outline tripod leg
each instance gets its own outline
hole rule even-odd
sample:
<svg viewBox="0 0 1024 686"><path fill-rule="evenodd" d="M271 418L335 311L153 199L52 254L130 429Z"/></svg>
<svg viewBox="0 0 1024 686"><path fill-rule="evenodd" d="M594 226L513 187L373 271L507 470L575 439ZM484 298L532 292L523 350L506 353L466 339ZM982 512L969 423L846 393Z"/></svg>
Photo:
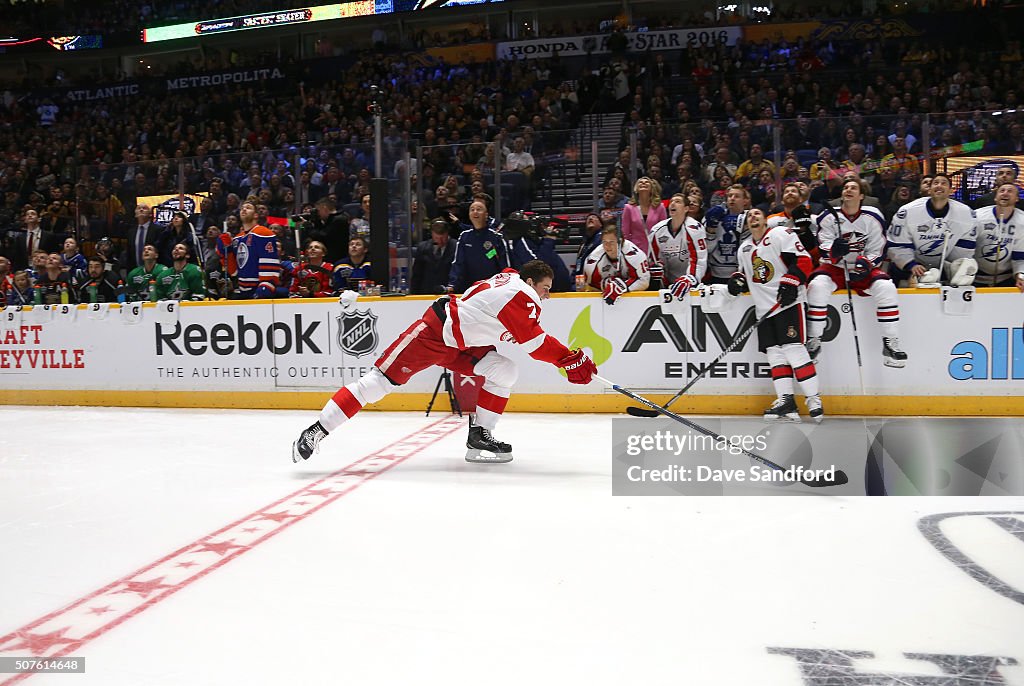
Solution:
<svg viewBox="0 0 1024 686"><path fill-rule="evenodd" d="M445 369L441 376L439 377L431 398L426 409L426 416L429 416L442 384L446 377L447 371ZM447 386L447 390L451 393L450 381Z"/></svg>
<svg viewBox="0 0 1024 686"><path fill-rule="evenodd" d="M442 376L443 376L450 402L452 413L458 414L459 418L463 416L460 404L454 391L451 375L447 369Z"/></svg>

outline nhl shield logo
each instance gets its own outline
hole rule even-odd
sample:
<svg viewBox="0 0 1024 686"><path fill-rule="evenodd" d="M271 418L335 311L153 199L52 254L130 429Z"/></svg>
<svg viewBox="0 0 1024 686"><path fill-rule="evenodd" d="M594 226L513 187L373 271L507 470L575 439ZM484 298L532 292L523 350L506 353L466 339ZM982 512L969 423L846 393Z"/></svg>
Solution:
<svg viewBox="0 0 1024 686"><path fill-rule="evenodd" d="M340 348L346 353L358 357L371 354L376 348L379 342L376 326L377 316L368 310L344 313L336 317L338 324L337 342Z"/></svg>

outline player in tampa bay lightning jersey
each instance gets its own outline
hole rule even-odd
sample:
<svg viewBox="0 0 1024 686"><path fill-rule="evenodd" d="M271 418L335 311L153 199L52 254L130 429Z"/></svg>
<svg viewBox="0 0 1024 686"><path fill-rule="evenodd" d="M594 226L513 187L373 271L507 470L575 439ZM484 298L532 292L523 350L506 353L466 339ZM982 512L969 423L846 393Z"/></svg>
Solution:
<svg viewBox="0 0 1024 686"><path fill-rule="evenodd" d="M1024 212L1016 208L1019 192L1017 186L1011 181L999 185L995 192L995 205L983 207L976 210L977 244L976 258L979 268L974 282L980 286L1015 286L1024 292Z"/></svg>
<svg viewBox="0 0 1024 686"><path fill-rule="evenodd" d="M949 198L951 186L949 176L938 174L933 178L929 191L929 197L915 200L899 209L891 224L887 236L889 241L888 256L896 266L918 278L919 283L938 283L944 275L950 277L957 275L963 265L968 272L972 263L975 271L976 230L974 213L967 205Z"/></svg>
<svg viewBox="0 0 1024 686"><path fill-rule="evenodd" d="M748 234L736 230L737 216L750 206L750 194L743 186L736 184L727 189L725 206L713 207L707 211L704 220L708 243L708 268L706 281L712 283L725 283L737 269L737 251L741 242Z"/></svg>

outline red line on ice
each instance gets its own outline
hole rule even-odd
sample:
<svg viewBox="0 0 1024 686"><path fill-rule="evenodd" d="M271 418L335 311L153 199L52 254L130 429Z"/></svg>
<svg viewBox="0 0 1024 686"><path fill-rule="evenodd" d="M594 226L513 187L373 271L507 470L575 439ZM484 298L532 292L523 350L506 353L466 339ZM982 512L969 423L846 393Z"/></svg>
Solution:
<svg viewBox="0 0 1024 686"><path fill-rule="evenodd" d="M12 632L0 637L0 655L12 655L57 658L71 655L84 645L224 565L228 562L399 464L463 426L464 420L449 415L415 432L212 533L167 555L162 558ZM8 686L29 677L32 673L22 673L0 682L0 686Z"/></svg>

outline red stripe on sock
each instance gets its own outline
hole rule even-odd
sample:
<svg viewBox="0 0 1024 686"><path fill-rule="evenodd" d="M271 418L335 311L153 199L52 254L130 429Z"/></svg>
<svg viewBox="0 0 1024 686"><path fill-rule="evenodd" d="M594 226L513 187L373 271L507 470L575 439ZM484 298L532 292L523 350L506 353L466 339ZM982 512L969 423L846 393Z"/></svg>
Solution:
<svg viewBox="0 0 1024 686"><path fill-rule="evenodd" d="M813 377L816 375L816 369L813 362L810 362L794 369L794 374L797 380L801 382Z"/></svg>
<svg viewBox="0 0 1024 686"><path fill-rule="evenodd" d="M793 370L791 366L787 365L779 365L781 366L772 367L771 370L773 380L783 378L788 378L793 376Z"/></svg>
<svg viewBox="0 0 1024 686"><path fill-rule="evenodd" d="M347 387L342 387L331 399L335 402L348 418L352 418L356 414L362 409L362 405L348 389Z"/></svg>
<svg viewBox="0 0 1024 686"><path fill-rule="evenodd" d="M495 395L481 388L477 400L477 406L484 409L498 414L502 414L507 404L508 399L500 396Z"/></svg>

